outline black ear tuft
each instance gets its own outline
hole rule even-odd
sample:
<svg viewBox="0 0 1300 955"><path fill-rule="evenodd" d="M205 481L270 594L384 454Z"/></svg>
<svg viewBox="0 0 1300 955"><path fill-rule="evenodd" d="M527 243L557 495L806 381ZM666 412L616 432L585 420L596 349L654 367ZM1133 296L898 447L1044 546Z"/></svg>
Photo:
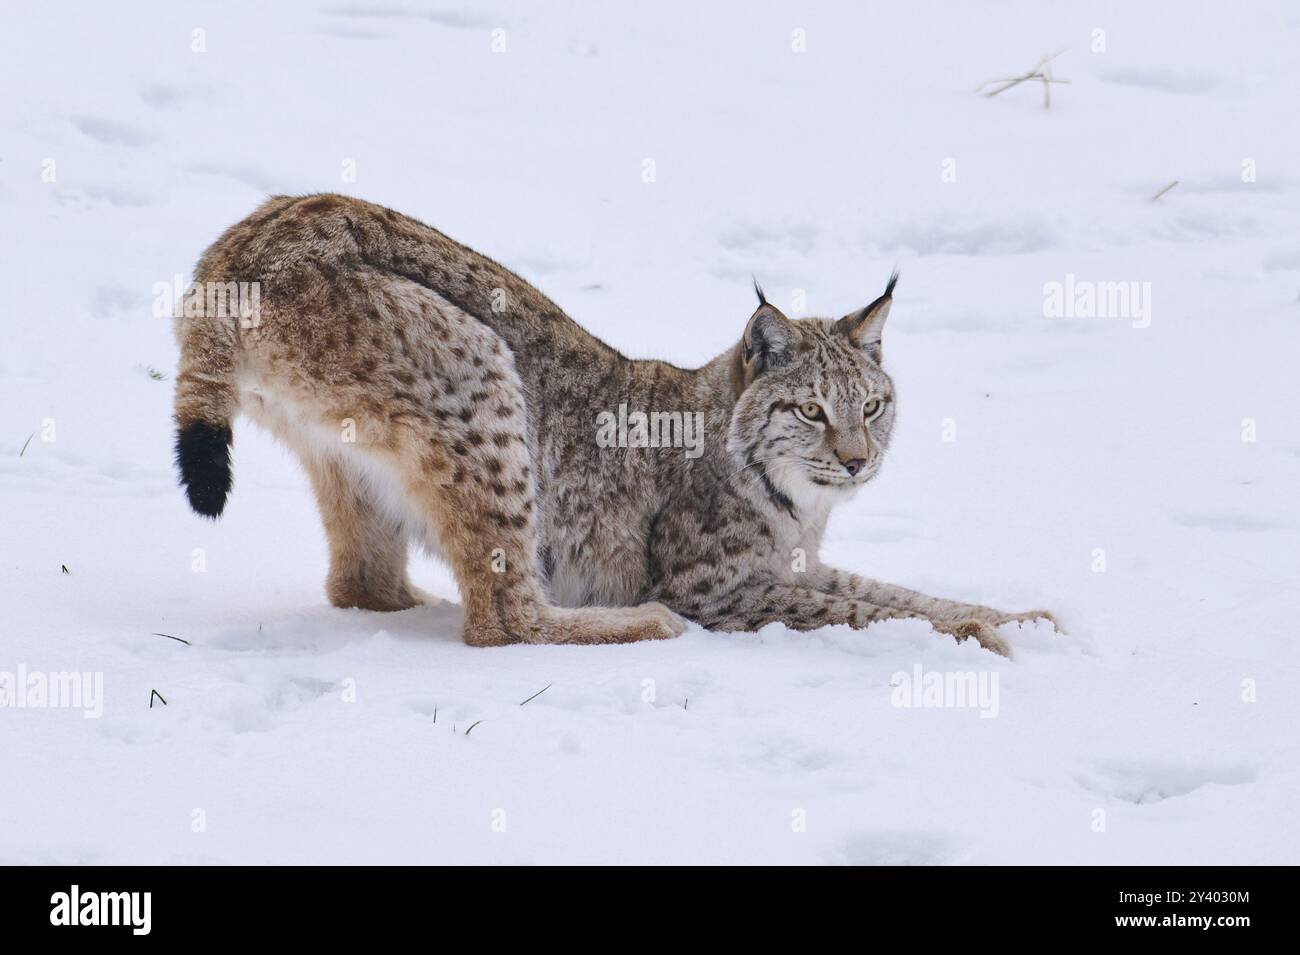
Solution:
<svg viewBox="0 0 1300 955"><path fill-rule="evenodd" d="M756 277L752 277L754 289L758 298L760 306L764 306L768 304L763 291Z"/></svg>
<svg viewBox="0 0 1300 955"><path fill-rule="evenodd" d="M883 326L889 314L893 292L899 277L899 270L895 268L890 277L884 293L863 309L845 316L837 322L837 326L857 347L862 348L873 361L880 362L882 349L881 344Z"/></svg>
<svg viewBox="0 0 1300 955"><path fill-rule="evenodd" d="M896 266L891 274L884 292L861 312L864 316L871 314L882 306L892 301L892 295L900 275L899 270Z"/></svg>
<svg viewBox="0 0 1300 955"><path fill-rule="evenodd" d="M892 294L899 278L900 273L898 267L895 266L888 281L886 289L881 297L883 299L887 299L892 298Z"/></svg>

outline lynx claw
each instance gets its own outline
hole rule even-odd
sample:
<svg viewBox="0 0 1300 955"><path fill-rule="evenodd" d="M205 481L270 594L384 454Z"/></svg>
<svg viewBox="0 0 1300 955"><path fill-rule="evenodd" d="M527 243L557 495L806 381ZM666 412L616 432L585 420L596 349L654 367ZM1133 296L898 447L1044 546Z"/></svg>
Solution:
<svg viewBox="0 0 1300 955"><path fill-rule="evenodd" d="M1059 633L1064 633L1063 629L1054 615L1048 611L1040 609L1020 613L1003 615L998 621L999 625L1006 623L1028 623L1038 620L1044 620L1051 624L1054 630Z"/></svg>
<svg viewBox="0 0 1300 955"><path fill-rule="evenodd" d="M959 643L972 638L983 648L1009 659L1013 658L1011 646L991 625L982 621L972 620L935 622L931 625L940 632L952 635Z"/></svg>

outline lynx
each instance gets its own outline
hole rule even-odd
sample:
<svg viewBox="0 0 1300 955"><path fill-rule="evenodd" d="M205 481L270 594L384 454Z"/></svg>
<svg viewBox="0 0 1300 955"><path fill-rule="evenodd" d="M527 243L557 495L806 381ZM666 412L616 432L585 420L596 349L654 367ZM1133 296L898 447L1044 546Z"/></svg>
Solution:
<svg viewBox="0 0 1300 955"><path fill-rule="evenodd" d="M395 612L426 600L406 575L409 545L421 544L451 564L463 601L465 642L478 646L518 643L617 643L679 636L689 620L718 631L751 631L776 620L800 631L838 623L860 628L888 618L922 618L938 631L1009 656L999 625L1051 615L1041 611L1018 614L928 596L826 566L816 557L829 514L879 472L895 421L895 388L882 366L882 328L892 304L896 272L878 299L838 319L788 319L762 294L736 345L696 370L626 357L585 331L537 289L507 269L408 216L353 198L329 194L271 199L220 237L203 255L176 329L181 352L175 404L179 477L195 512L211 519L221 515L231 488L232 420L241 412L276 435L299 455L314 488L330 545L327 596L335 606ZM204 313L203 289L256 282L257 314ZM697 431L693 455L673 439L673 423ZM639 441L637 425L659 413L657 441Z"/></svg>

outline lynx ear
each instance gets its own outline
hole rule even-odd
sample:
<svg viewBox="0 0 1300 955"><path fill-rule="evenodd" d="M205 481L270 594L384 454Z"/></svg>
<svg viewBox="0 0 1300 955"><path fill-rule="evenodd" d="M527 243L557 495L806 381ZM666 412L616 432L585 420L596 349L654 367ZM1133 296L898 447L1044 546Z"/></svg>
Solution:
<svg viewBox="0 0 1300 955"><path fill-rule="evenodd" d="M747 382L765 371L786 364L791 358L800 339L800 333L795 324L762 297L762 292L758 290L761 304L748 322L740 345L739 354Z"/></svg>
<svg viewBox="0 0 1300 955"><path fill-rule="evenodd" d="M863 349L874 362L880 363L882 356L882 331L892 303L892 294L899 276L896 268L890 278L885 291L882 295L865 308L845 316L838 321L837 326L858 347Z"/></svg>

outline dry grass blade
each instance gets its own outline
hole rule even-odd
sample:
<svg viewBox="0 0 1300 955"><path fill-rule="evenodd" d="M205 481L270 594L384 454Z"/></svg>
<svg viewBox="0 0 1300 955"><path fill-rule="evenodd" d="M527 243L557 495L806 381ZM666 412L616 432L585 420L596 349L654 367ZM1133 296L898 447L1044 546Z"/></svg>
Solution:
<svg viewBox="0 0 1300 955"><path fill-rule="evenodd" d="M1165 195L1178 185L1180 181L1175 180L1151 197L1150 201L1154 202L1160 200Z"/></svg>
<svg viewBox="0 0 1300 955"><path fill-rule="evenodd" d="M1063 83L1068 84L1070 80L1054 78L1050 63L1066 51L1061 50L1054 54L1042 57L1032 69L1023 74L1011 77L993 79L981 84L975 89L987 97L992 97L1028 81L1041 81L1044 89L1044 108L1051 108L1050 85L1054 83ZM985 88L994 84L1001 84L990 90Z"/></svg>
<svg viewBox="0 0 1300 955"><path fill-rule="evenodd" d="M522 706L541 695L553 685L548 683L547 685L520 703L519 706Z"/></svg>

